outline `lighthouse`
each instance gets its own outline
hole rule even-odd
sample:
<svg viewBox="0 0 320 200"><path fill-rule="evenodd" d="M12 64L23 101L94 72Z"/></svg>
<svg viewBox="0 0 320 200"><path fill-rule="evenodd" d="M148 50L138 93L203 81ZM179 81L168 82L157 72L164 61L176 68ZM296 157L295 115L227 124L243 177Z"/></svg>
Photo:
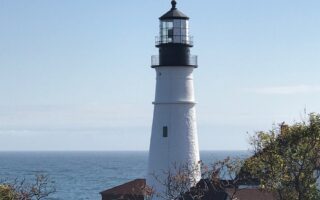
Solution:
<svg viewBox="0 0 320 200"><path fill-rule="evenodd" d="M195 104L196 106L194 91L193 70L197 68L197 56L191 55L190 50L193 46L193 39L189 34L189 17L177 9L175 0L171 0L172 7L169 11L159 18L160 22L160 33L156 40L156 46L159 50L159 55L153 56L151 60L152 66L156 72L156 89L155 94L152 130L149 153L147 182L148 186L152 187L156 193L163 193L167 189L164 183L167 178L169 171L172 176L179 167L188 167L192 173L188 175L196 177L197 182L200 178L199 160L200 161L198 142ZM191 186L196 183L190 183Z"/></svg>

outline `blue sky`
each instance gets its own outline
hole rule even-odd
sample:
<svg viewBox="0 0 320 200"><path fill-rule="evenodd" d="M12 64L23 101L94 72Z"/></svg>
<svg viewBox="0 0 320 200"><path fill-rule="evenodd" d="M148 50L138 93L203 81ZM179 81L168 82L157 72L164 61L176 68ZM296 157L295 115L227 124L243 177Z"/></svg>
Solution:
<svg viewBox="0 0 320 200"><path fill-rule="evenodd" d="M155 84L155 72L150 67L150 56L157 53L154 43L158 30L158 18L170 8L170 0L156 0L117 1L93 0L64 1L44 0L1 0L0 5L0 150L147 150L149 145ZM195 70L195 81L200 150L231 150L248 149L248 135L259 130L269 130L275 124L285 121L289 123L303 119L305 107L308 112L320 112L320 1L314 0L303 1L297 0L218 0L186 1L179 0L178 8L191 17L190 25L195 44L192 53L199 55L199 68Z"/></svg>

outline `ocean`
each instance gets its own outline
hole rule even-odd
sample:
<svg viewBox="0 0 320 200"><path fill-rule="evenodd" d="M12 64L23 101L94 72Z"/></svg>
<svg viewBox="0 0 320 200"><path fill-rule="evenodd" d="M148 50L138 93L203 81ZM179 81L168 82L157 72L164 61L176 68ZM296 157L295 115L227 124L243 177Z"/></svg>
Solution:
<svg viewBox="0 0 320 200"><path fill-rule="evenodd" d="M51 197L50 200L101 200L99 192L137 178L145 178L147 171L147 162L148 152L0 152L0 181L7 180L21 179L32 180L36 174L47 174L54 183L56 191ZM249 152L243 151L201 151L201 160L208 165L212 163L216 160L220 160L228 157L247 156Z"/></svg>

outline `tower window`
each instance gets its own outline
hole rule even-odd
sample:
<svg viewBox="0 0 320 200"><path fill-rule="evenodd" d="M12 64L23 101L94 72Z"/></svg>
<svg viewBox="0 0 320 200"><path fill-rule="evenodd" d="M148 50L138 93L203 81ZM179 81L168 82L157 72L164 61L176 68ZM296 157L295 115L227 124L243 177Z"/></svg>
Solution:
<svg viewBox="0 0 320 200"><path fill-rule="evenodd" d="M168 137L168 128L169 127L165 126L163 128L163 137L166 137L164 138Z"/></svg>

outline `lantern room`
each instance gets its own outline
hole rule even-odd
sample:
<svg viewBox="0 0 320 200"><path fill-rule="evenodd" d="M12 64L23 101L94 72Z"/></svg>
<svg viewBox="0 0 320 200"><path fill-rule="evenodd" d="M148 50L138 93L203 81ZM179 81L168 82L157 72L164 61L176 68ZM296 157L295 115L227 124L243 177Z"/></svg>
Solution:
<svg viewBox="0 0 320 200"><path fill-rule="evenodd" d="M159 18L160 20L160 33L158 38L157 39L157 46L163 44L173 43L178 44L184 44L192 46L192 39L189 35L189 17L188 17L176 8L176 1L173 0L171 3L172 5L172 9Z"/></svg>
<svg viewBox="0 0 320 200"><path fill-rule="evenodd" d="M153 67L179 66L190 67L197 67L197 56L191 55L190 52L190 48L193 47L193 42L192 38L189 34L189 17L187 16L176 8L176 0L171 1L172 8L167 12L159 18L160 22L160 31L159 36L156 37L156 45L159 49L159 55L152 56L151 62Z"/></svg>

